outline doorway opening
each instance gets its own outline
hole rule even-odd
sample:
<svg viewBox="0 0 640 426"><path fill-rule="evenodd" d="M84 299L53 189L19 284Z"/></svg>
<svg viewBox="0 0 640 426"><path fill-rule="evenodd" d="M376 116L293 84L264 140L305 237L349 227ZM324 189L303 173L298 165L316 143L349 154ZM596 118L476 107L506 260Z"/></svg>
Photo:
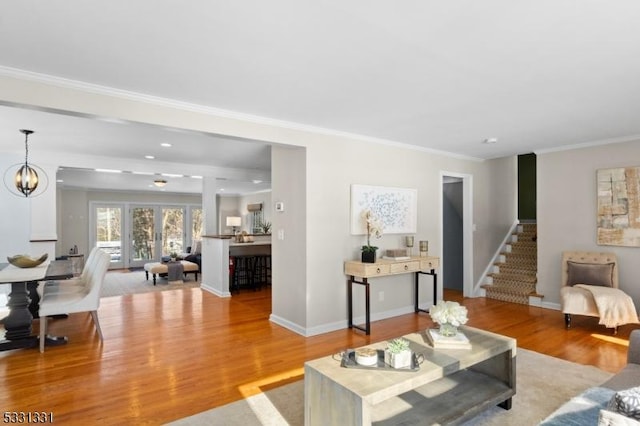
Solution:
<svg viewBox="0 0 640 426"><path fill-rule="evenodd" d="M462 291L464 297L473 297L473 272L472 267L473 263L472 218L472 175L447 172L441 172L441 195L440 199L441 213L441 277L443 289L452 289Z"/></svg>

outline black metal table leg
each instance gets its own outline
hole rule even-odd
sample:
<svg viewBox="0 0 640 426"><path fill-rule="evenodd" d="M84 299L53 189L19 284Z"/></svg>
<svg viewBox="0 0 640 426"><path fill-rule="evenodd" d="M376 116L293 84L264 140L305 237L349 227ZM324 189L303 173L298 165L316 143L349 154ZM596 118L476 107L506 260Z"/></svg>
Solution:
<svg viewBox="0 0 640 426"><path fill-rule="evenodd" d="M350 279L347 281L348 285L348 304L349 328L354 328L363 331L368 335L370 334L370 289L369 284L367 278L363 278L363 281L357 281L354 276L350 276ZM352 305L353 299L353 284L359 284L365 286L365 325L364 327L353 324L353 309Z"/></svg>
<svg viewBox="0 0 640 426"><path fill-rule="evenodd" d="M416 271L415 276L415 303L414 308L416 313L421 312L429 313L429 310L421 309L419 306L419 278L420 274L427 275L431 275L433 278L433 296L434 304L438 303L437 302L437 275L433 268L430 272Z"/></svg>

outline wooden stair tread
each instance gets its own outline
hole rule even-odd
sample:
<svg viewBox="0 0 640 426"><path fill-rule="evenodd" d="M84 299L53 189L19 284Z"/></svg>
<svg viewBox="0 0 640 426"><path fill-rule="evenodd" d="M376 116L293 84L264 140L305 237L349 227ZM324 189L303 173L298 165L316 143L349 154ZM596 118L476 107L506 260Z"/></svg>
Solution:
<svg viewBox="0 0 640 426"><path fill-rule="evenodd" d="M537 278L537 229L537 224L520 224L516 233L512 234L514 241L506 243L507 249L500 253L502 261L494 263L497 272L486 274L492 279L492 284L480 285L486 291L486 297L521 304L529 304L529 296L543 298L536 290Z"/></svg>

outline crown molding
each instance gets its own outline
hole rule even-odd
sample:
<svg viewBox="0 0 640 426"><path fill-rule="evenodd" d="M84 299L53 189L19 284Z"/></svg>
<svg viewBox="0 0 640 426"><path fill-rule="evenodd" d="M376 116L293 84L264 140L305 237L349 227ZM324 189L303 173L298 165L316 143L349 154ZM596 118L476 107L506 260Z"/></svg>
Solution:
<svg viewBox="0 0 640 426"><path fill-rule="evenodd" d="M364 142L429 153L442 156L464 160L482 162L484 159L462 155L401 142L378 138L347 132L254 115L176 100L89 83L70 79L13 68L0 65L0 76L35 82L100 95L115 97L128 100L193 112L257 124L298 131L350 139Z"/></svg>
<svg viewBox="0 0 640 426"><path fill-rule="evenodd" d="M605 139L576 144L564 146L545 149L533 151L536 155L559 152L572 150L592 147L606 145L611 144L631 142L640 141L640 135L631 135L622 137Z"/></svg>

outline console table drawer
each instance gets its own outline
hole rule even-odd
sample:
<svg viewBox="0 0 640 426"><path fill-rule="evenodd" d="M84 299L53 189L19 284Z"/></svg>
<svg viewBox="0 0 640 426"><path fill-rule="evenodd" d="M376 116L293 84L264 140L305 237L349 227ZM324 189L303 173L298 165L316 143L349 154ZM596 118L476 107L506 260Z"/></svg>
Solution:
<svg viewBox="0 0 640 426"><path fill-rule="evenodd" d="M390 264L373 263L347 262L345 265L345 275L351 275L361 277L371 277L387 275L390 273Z"/></svg>
<svg viewBox="0 0 640 426"><path fill-rule="evenodd" d="M435 269L439 267L439 258L432 258L420 259L420 270L428 270Z"/></svg>
<svg viewBox="0 0 640 426"><path fill-rule="evenodd" d="M420 263L415 261L406 261L408 262L396 263L392 263L390 266L390 273L394 274L408 272L414 272L420 270Z"/></svg>

